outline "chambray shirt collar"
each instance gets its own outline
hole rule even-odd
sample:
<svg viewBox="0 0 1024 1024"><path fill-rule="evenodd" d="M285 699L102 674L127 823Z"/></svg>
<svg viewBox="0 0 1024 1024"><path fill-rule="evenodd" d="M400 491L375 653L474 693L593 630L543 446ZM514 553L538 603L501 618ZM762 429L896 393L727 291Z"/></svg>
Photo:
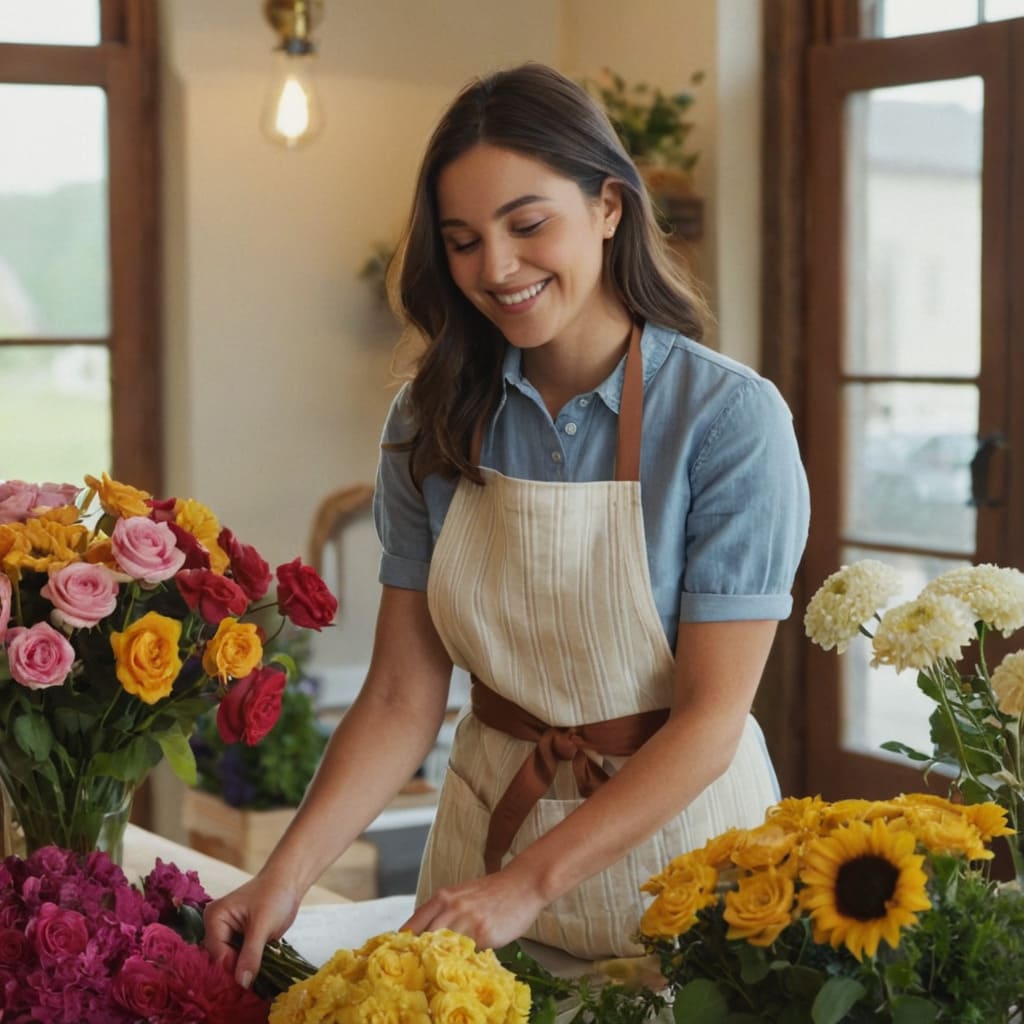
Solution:
<svg viewBox="0 0 1024 1024"><path fill-rule="evenodd" d="M641 338L641 350L644 366L643 385L645 389L666 360L673 344L672 332L654 325L645 324ZM522 350L512 345L506 345L503 368L503 389L497 412L501 412L505 404L508 387L512 386L526 395L539 399L536 389L522 374ZM622 358L612 373L593 391L616 416L620 409L623 384L625 359Z"/></svg>

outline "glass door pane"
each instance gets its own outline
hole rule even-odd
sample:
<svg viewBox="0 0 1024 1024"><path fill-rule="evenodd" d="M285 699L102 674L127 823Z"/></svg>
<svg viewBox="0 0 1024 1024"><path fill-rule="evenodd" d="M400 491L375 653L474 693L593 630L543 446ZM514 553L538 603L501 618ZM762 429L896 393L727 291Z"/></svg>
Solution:
<svg viewBox="0 0 1024 1024"><path fill-rule="evenodd" d="M0 84L0 136L3 140L3 155L0 159L0 338L61 337L103 337L109 333L109 277L107 139L107 109L105 93L101 88Z"/></svg>
<svg viewBox="0 0 1024 1024"><path fill-rule="evenodd" d="M111 467L111 408L109 350L103 345L32 346L0 345L0 382L14 382L14 386L4 388L4 400L0 405L0 438L4 438L0 478L80 483L85 473L97 474Z"/></svg>
<svg viewBox="0 0 1024 1024"><path fill-rule="evenodd" d="M913 598L928 580L949 568L975 560L977 512L971 505L970 464L977 446L981 360L982 82L976 77L857 92L847 99L843 251L845 305L840 351L841 502L839 523L842 561L877 558L899 568L905 584L902 600ZM840 742L843 749L887 758L879 744L894 739L928 750L930 703L917 691L914 675L870 668L870 642L853 643L840 662Z"/></svg>
<svg viewBox="0 0 1024 1024"><path fill-rule="evenodd" d="M7 1L0 3L0 42L17 43L71 45L97 45L100 41L100 0L33 0L29 3Z"/></svg>

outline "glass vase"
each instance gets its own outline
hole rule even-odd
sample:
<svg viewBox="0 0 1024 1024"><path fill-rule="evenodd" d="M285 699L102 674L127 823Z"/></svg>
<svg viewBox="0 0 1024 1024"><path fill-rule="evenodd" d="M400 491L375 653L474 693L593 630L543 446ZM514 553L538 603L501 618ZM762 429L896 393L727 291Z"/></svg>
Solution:
<svg viewBox="0 0 1024 1024"><path fill-rule="evenodd" d="M15 826L5 828L5 852L26 856L47 845L55 845L82 854L99 850L105 852L118 864L122 864L124 832L130 817L136 784L106 776L70 777L57 783L34 772L27 778L14 777L7 767L0 752L0 776L5 804L5 821Z"/></svg>

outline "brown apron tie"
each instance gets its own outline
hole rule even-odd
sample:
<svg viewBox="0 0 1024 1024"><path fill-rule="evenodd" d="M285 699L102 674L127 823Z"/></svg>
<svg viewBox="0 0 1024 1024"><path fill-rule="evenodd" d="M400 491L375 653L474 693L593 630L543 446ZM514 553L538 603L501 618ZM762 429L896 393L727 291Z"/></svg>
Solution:
<svg viewBox="0 0 1024 1024"><path fill-rule="evenodd" d="M472 711L482 723L515 738L535 743L534 752L528 756L492 811L484 852L486 872L492 873L500 869L502 859L530 811L554 781L559 761L571 761L578 792L582 798L588 797L609 778L604 769L585 753L589 750L604 756L631 756L668 720L669 709L660 709L573 727L551 727L521 707L499 695L473 676L471 693Z"/></svg>

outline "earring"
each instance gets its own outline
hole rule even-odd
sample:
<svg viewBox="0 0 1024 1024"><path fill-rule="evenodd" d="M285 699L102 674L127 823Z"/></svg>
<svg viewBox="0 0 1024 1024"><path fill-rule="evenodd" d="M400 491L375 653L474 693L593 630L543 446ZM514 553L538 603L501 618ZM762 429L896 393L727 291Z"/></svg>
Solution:
<svg viewBox="0 0 1024 1024"><path fill-rule="evenodd" d="M610 239L614 236L616 228L615 225L609 225L605 231L605 238Z"/></svg>

